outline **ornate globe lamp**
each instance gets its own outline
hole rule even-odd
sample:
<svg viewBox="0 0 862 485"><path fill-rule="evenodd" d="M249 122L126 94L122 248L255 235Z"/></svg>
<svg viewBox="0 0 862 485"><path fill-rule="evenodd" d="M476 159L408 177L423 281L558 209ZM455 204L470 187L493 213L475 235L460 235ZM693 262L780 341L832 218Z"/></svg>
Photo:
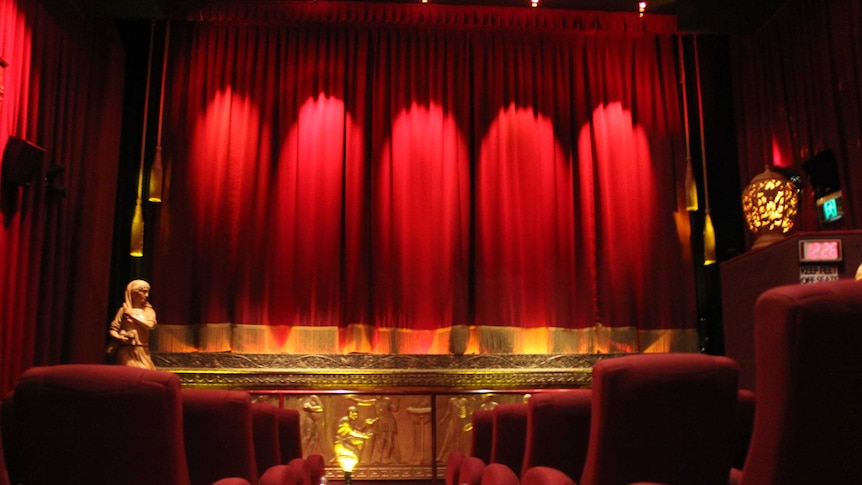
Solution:
<svg viewBox="0 0 862 485"><path fill-rule="evenodd" d="M754 238L752 249L759 249L782 239L790 232L793 227L798 208L798 192L794 183L782 174L767 166L763 172L755 176L743 191L742 196L742 205L747 225Z"/></svg>

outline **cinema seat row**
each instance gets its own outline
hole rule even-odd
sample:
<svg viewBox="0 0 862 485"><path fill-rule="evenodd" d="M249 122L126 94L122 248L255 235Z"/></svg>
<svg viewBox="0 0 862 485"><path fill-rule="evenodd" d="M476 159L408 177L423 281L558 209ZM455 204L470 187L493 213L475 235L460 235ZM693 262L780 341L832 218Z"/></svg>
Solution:
<svg viewBox="0 0 862 485"><path fill-rule="evenodd" d="M249 393L235 390L181 389L179 378L172 373L120 366L71 364L31 368L24 373L13 392L4 398L0 411L3 448L9 481L13 484L56 484L69 483L143 485L318 485L323 472L323 458L318 455L301 457L298 412L262 403L253 403Z"/></svg>
<svg viewBox="0 0 862 485"><path fill-rule="evenodd" d="M737 403L737 365L728 358L690 353L642 354L602 360L593 367L593 388L537 393L526 403L502 404L494 408L492 453L488 463L475 456L463 457L454 485L541 483L575 484L571 476L581 483L632 483L646 477L666 483L727 483L733 452ZM711 481L706 478L718 476L724 472L724 482Z"/></svg>
<svg viewBox="0 0 862 485"><path fill-rule="evenodd" d="M593 368L592 389L538 392L526 403L495 407L490 457L475 452L489 445L473 443L469 456L451 455L447 463L446 485L718 485L853 484L862 483L862 369L858 361L858 347L862 339L862 282L843 280L812 285L793 285L770 289L757 299L755 335L757 391L737 389L737 364L728 358L695 353L639 354L601 360ZM520 463L504 450L523 450Z"/></svg>

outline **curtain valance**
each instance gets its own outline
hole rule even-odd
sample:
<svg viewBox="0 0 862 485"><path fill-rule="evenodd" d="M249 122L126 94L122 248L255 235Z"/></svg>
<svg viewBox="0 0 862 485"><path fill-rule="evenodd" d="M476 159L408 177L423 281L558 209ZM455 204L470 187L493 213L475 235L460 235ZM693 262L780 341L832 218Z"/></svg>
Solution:
<svg viewBox="0 0 862 485"><path fill-rule="evenodd" d="M174 19L200 22L274 24L338 23L356 26L396 26L413 27L417 25L476 30L537 31L563 33L643 33L666 34L676 32L676 17L667 15L649 15L641 18L637 13L615 12L554 10L529 7L526 3L524 7L503 7L467 6L409 3L277 1L218 2L202 6L178 8L172 15Z"/></svg>

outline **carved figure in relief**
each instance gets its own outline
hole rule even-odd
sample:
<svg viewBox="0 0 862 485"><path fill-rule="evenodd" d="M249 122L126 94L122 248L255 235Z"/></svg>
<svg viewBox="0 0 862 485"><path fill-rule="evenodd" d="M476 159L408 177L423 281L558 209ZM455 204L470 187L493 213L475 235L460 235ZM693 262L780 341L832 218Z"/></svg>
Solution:
<svg viewBox="0 0 862 485"><path fill-rule="evenodd" d="M410 406L408 406L406 410L411 419L413 431L413 448L409 460L409 464L430 464L431 453L427 452L426 445L430 443L430 427L432 407L427 397L420 397Z"/></svg>
<svg viewBox="0 0 862 485"><path fill-rule="evenodd" d="M437 461L441 462L445 460L449 453L454 451L466 453L467 449L465 437L471 428L469 406L469 402L467 398L462 396L454 396L449 399L446 413L441 421L441 426L444 430L444 435L438 450Z"/></svg>
<svg viewBox="0 0 862 485"><path fill-rule="evenodd" d="M491 394L482 394L481 401L477 409L484 410L491 410L495 408L499 403L493 399L495 395Z"/></svg>
<svg viewBox="0 0 862 485"><path fill-rule="evenodd" d="M382 396L377 398L375 408L377 421L374 426L374 437L372 441L371 452L371 464L393 464L400 463L400 458L396 444L396 440L398 431L395 413L399 410L399 402L397 398L393 399L388 396Z"/></svg>
<svg viewBox="0 0 862 485"><path fill-rule="evenodd" d="M303 412L302 433L302 445L304 456L315 454L324 454L323 447L321 440L323 423L324 409L323 403L317 395L309 395L302 400L301 404L301 408Z"/></svg>
<svg viewBox="0 0 862 485"><path fill-rule="evenodd" d="M347 411L347 415L338 420L335 435L333 448L336 461L349 460L355 463L359 462L365 444L374 434L366 429L376 422L378 418L370 418L360 421L357 406L350 406Z"/></svg>

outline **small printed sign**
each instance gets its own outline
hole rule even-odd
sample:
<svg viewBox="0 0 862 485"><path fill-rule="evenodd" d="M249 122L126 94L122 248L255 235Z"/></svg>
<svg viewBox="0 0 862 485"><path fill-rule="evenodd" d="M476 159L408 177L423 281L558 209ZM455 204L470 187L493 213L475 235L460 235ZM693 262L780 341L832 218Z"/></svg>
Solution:
<svg viewBox="0 0 862 485"><path fill-rule="evenodd" d="M839 279L839 273L838 266L834 265L806 265L799 268L799 282L802 284L806 284L817 283L827 281L834 281Z"/></svg>

